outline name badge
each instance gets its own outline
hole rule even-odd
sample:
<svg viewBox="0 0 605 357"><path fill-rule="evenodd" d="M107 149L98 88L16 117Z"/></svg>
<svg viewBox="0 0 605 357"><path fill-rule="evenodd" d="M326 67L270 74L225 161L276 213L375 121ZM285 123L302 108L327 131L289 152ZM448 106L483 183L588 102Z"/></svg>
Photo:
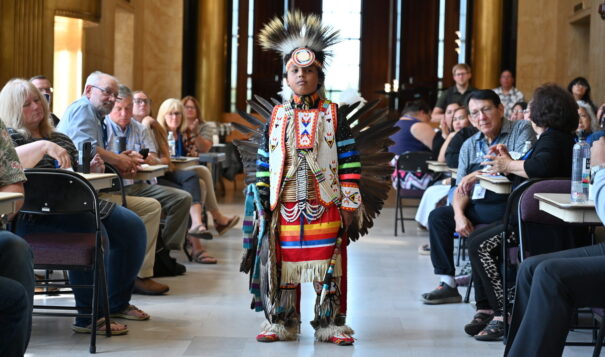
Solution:
<svg viewBox="0 0 605 357"><path fill-rule="evenodd" d="M487 190L478 183L474 186L472 197L473 200L483 199L484 198Z"/></svg>

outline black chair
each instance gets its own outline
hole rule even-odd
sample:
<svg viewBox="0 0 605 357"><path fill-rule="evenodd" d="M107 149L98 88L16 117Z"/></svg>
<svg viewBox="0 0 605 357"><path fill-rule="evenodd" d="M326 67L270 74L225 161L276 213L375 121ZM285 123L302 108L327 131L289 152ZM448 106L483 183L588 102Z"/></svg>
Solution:
<svg viewBox="0 0 605 357"><path fill-rule="evenodd" d="M64 288L92 288L92 307L89 313L50 312L34 311L35 315L75 317L90 317L92 329L89 352L96 353L96 341L97 321L99 317L99 306L103 307L102 315L105 319L106 336L110 338L111 334L108 306L107 284L103 259L103 249L97 193L90 183L79 175L70 171L55 169L31 169L25 171L26 178L24 204L20 212L24 214L39 215L62 215L89 212L95 216L95 231L84 233L37 233L27 234L22 237L29 243L33 252L35 269L56 270L77 270L93 272L93 284L89 285L56 284L59 280L39 281L38 286ZM34 305L34 309L51 310L77 310L76 306Z"/></svg>
<svg viewBox="0 0 605 357"><path fill-rule="evenodd" d="M127 209L126 195L124 191L123 179L119 171L112 164L105 163L105 173L112 173L118 176L112 180L112 187L105 189L99 191L105 193L115 192L119 192L121 196L122 202L122 206Z"/></svg>
<svg viewBox="0 0 605 357"><path fill-rule="evenodd" d="M400 223L402 233L405 233L404 220L414 220L413 217L406 218L403 211L404 207L417 207L417 205L403 205L403 199L421 199L425 190L420 188L416 189L403 189L401 183L401 178L399 174L397 174L395 182L396 182L396 201L395 222L394 235L397 236L398 230L398 223ZM406 152L400 155L397 161L396 168L397 171L407 171L420 176L429 172L427 161L434 159L431 152L419 152ZM410 177L413 175L408 175L406 176Z"/></svg>

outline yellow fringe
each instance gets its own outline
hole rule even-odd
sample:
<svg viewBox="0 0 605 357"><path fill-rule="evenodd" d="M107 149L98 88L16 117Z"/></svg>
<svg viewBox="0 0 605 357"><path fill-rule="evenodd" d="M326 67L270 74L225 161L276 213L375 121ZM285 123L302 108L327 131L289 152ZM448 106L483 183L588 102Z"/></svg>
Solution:
<svg viewBox="0 0 605 357"><path fill-rule="evenodd" d="M281 284L296 284L319 281L323 282L330 259L325 260L320 260L301 262L282 262L281 267ZM334 271L333 277L338 277L342 276L341 262L340 255L338 255Z"/></svg>

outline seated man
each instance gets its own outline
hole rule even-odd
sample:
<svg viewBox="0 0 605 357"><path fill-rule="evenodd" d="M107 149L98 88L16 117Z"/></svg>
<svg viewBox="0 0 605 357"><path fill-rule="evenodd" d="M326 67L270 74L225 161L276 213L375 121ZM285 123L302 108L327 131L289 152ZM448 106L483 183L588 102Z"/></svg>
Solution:
<svg viewBox="0 0 605 357"><path fill-rule="evenodd" d="M23 239L7 231L0 231L0 356L24 356L29 340L31 331L31 322L34 288L34 282L32 255L30 248ZM25 178L15 151L12 145L2 121L0 123L0 192L18 192L23 193L23 182ZM17 210L21 207L22 201L18 201Z"/></svg>
<svg viewBox="0 0 605 357"><path fill-rule="evenodd" d="M136 172L137 158L132 158L125 154L118 155L106 150L107 144L106 134L104 130L104 117L111 112L117 98L118 82L113 76L100 72L93 72L87 78L83 96L67 108L58 126L57 130L67 135L73 142L76 147L80 147L84 142L90 142L94 152L98 153L104 161L114 166L124 174ZM147 235L147 242L144 259L135 283L134 293L139 293L153 295L163 294L169 290L168 286L152 280L158 232L161 213L161 207L158 201L151 198L128 196L126 198L128 208L137 214L144 222ZM110 199L112 197L101 193L100 198ZM182 271L185 272L185 267L181 266Z"/></svg>
<svg viewBox="0 0 605 357"><path fill-rule="evenodd" d="M460 151L457 178L457 186L451 206L440 207L432 211L429 217L429 228L431 252L431 259L435 273L440 279L440 285L434 290L421 296L424 304L439 304L461 302L454 278L455 272L453 253L454 247L453 236L456 231L462 236L468 236L474 229L474 225L492 223L502 217L505 209L507 195L497 194L487 191L478 184L477 176L482 168L481 164L491 145L504 144L512 151L521 152L526 141L535 141L535 136L530 124L526 121L511 122L504 119L504 109L500 102L500 98L492 90L478 90L470 94L468 106L469 114L477 123L479 131L463 143Z"/></svg>
<svg viewBox="0 0 605 357"><path fill-rule="evenodd" d="M127 86L119 85L118 99L109 115L105 117L104 122L106 129L106 136L108 143L117 143L120 137L124 137L126 141L125 147L127 155L140 162L152 165L161 164L154 142L144 125L133 119L133 96L131 91ZM165 227L162 233L162 240L165 247L171 250L180 250L183 246L187 231L189 210L192 200L191 195L185 191L170 187L155 184L151 184L141 181L124 180L125 190L126 195L154 198L159 201L166 213L166 220ZM139 151L145 148L150 150L144 161ZM107 148L117 154L120 149L114 145Z"/></svg>
<svg viewBox="0 0 605 357"><path fill-rule="evenodd" d="M561 356L575 309L579 307L602 307L605 300L605 243L596 245L530 257L522 263L517 279L517 290L512 319L504 356ZM595 207L601 221L605 222L605 169L605 139L601 138L593 144L591 152L591 162L594 181L595 199Z"/></svg>

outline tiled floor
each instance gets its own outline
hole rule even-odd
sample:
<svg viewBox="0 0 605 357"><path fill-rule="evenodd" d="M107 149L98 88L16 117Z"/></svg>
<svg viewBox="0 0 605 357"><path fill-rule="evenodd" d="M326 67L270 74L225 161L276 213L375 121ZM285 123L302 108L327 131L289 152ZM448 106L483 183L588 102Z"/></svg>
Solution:
<svg viewBox="0 0 605 357"><path fill-rule="evenodd" d="M350 348L314 342L312 329L308 323L312 315L313 296L308 285L303 288L303 318L302 333L299 341L268 344L257 343L254 338L263 319L263 315L249 310L250 296L247 291L247 277L238 271L242 249L239 230L235 230L206 244L209 252L219 259L219 264L214 266L186 263L188 271L184 277L158 279L171 287L170 295L157 297L134 295L132 302L152 315L152 320L145 322L128 322L130 332L127 336L98 337L97 350L102 355L160 357L181 356L381 356L501 356L503 349L502 343L478 342L464 334L462 327L473 315L472 305L466 304L431 306L423 305L419 300L419 295L435 287L436 281L433 276L429 257L417 255L417 246L428 241L428 233L419 231L413 222L406 222L407 233L394 238L392 227L394 210L391 205L382 214L371 234L350 246L349 305L348 322L356 331L357 342ZM71 318L34 317L33 330L27 356L87 356L89 336L73 334L70 329ZM227 194L223 206L228 214L241 214L240 195ZM592 347L568 347L564 356L590 356ZM185 261L185 255L178 253L180 262Z"/></svg>

